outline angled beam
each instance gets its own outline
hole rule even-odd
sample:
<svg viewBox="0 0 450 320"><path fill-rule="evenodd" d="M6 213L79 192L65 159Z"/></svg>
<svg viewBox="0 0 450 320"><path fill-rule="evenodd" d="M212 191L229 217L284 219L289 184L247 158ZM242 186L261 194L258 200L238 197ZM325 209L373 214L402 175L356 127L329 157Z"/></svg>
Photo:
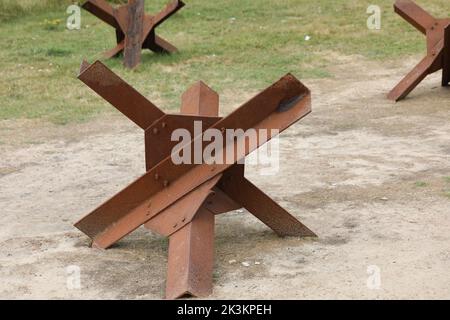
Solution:
<svg viewBox="0 0 450 320"><path fill-rule="evenodd" d="M392 100L397 101L404 99L410 92L416 88L419 83L425 79L430 72L436 62L440 59L442 52L443 48L442 41L437 45L436 51L422 59L420 63L401 80L391 91L388 95L388 99Z"/></svg>
<svg viewBox="0 0 450 320"><path fill-rule="evenodd" d="M233 200L225 193L217 187L213 188L214 193L209 196L206 200L204 206L208 210L216 215L221 214L240 209L243 207ZM239 164L235 166L241 166Z"/></svg>
<svg viewBox="0 0 450 320"><path fill-rule="evenodd" d="M150 126L155 121L165 115L162 111L133 88L110 70L100 62L98 61L86 68L80 74L78 78L98 94L115 107L126 116L144 130Z"/></svg>
<svg viewBox="0 0 450 320"><path fill-rule="evenodd" d="M143 47L151 50L157 53L173 53L177 52L177 48L162 38L156 35L155 30L162 23L173 15L185 5L181 0L175 0L170 3L160 12L154 16L146 16L145 18L143 32Z"/></svg>
<svg viewBox="0 0 450 320"><path fill-rule="evenodd" d="M240 159L236 154L232 163L205 165L175 165L170 157L159 164L77 223L75 226L94 240L93 244L101 248L107 248L131 232L195 188L229 168ZM294 77L289 74L284 77L225 118L217 122L213 127L220 130L225 129L238 129L246 130L250 128L261 129L267 129L269 133L266 139L258 141L257 145L253 146L245 145L244 157L268 141L277 134L272 129L277 129L279 133L311 112L311 102L310 91ZM226 151L235 150L238 142L234 141L226 146ZM200 135L189 144L191 148L197 141L203 141ZM154 180L157 175L162 180Z"/></svg>
<svg viewBox="0 0 450 320"><path fill-rule="evenodd" d="M147 14L144 19L143 36L143 40L154 40L155 29L165 21L173 15L185 5L182 1L175 0L170 3L162 10L157 14L153 16Z"/></svg>
<svg viewBox="0 0 450 320"><path fill-rule="evenodd" d="M104 58L109 59L113 57L115 57L119 55L124 51L125 45L125 41L123 40L117 44L117 46L103 53Z"/></svg>
<svg viewBox="0 0 450 320"><path fill-rule="evenodd" d="M143 44L143 48L145 48L157 53L168 54L174 53L178 51L178 49L166 40L158 36L152 31L151 33L146 39Z"/></svg>
<svg viewBox="0 0 450 320"><path fill-rule="evenodd" d="M277 235L282 236L313 237L317 235L304 225L248 180L244 176L242 168L234 167L237 169L226 171L219 184L219 188L227 194L232 199L241 205L262 222L274 231Z"/></svg>
<svg viewBox="0 0 450 320"><path fill-rule="evenodd" d="M436 19L420 7L410 0L397 0L394 6L396 12L421 32L426 35L427 43L427 56L420 61L413 70L406 75L388 95L388 98L395 101L398 101L404 98L429 74L431 74L443 68L442 86L446 86L449 82L448 69L445 64L447 63L446 56L449 56L446 52L448 46L445 45L446 29L450 23L450 19Z"/></svg>
<svg viewBox="0 0 450 320"><path fill-rule="evenodd" d="M166 7L153 17L153 28L157 27L173 15L178 11L185 6L184 2L180 0L174 0L166 6Z"/></svg>
<svg viewBox="0 0 450 320"><path fill-rule="evenodd" d="M411 0L397 0L394 5L395 12L401 16L412 25L422 33L426 34L427 30L431 28L435 23L436 19L423 9Z"/></svg>
<svg viewBox="0 0 450 320"><path fill-rule="evenodd" d="M100 19L109 25L117 29L121 28L120 27L114 16L114 10L112 6L105 0L88 0L81 6L86 10Z"/></svg>
<svg viewBox="0 0 450 320"><path fill-rule="evenodd" d="M178 231L188 224L192 222L195 216L206 200L210 195L214 196L214 191L212 191L223 175L220 174L195 189L185 196L180 199L157 215L145 224L145 227L150 230L164 236L170 236Z"/></svg>
<svg viewBox="0 0 450 320"><path fill-rule="evenodd" d="M433 64L435 60L433 56L427 56L411 71L395 86L388 95L388 99L395 101L398 101L403 99L429 74L429 70Z"/></svg>

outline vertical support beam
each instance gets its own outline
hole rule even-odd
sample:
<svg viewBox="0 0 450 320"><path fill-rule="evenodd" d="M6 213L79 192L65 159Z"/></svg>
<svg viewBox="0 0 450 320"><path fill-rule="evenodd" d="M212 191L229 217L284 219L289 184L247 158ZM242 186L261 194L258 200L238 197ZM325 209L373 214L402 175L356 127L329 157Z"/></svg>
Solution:
<svg viewBox="0 0 450 320"><path fill-rule="evenodd" d="M212 276L214 261L214 222L215 216L206 209L201 208L197 213L193 221L182 228L171 236L169 242L168 265L168 271L166 289L166 299L174 299L186 296L204 297L212 294Z"/></svg>
<svg viewBox="0 0 450 320"><path fill-rule="evenodd" d="M450 24L445 28L444 37L444 48L442 57L443 61L443 70L442 85L445 86L449 86L450 80Z"/></svg>
<svg viewBox="0 0 450 320"><path fill-rule="evenodd" d="M144 14L144 0L128 0L128 22L125 39L124 54L124 66L131 69L135 67L140 63L141 59L142 37L143 32Z"/></svg>
<svg viewBox="0 0 450 320"><path fill-rule="evenodd" d="M199 81L190 87L182 96L181 113L185 115L194 115L209 116L214 117L218 116L219 110L219 98L218 94L201 81Z"/></svg>
<svg viewBox="0 0 450 320"><path fill-rule="evenodd" d="M207 209L202 205L191 222L170 236L169 241L168 268L166 288L166 299L176 299L187 295L191 296L202 297L212 294L212 279L214 259L214 214ZM207 116L217 116L219 107L219 95L202 82L198 82L185 92L182 97L181 113L185 114Z"/></svg>

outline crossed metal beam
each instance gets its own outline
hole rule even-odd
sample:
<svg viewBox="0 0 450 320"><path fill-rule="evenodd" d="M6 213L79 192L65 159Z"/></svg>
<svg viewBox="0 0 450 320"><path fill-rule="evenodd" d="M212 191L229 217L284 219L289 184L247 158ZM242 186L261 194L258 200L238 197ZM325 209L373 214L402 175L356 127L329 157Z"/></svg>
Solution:
<svg viewBox="0 0 450 320"><path fill-rule="evenodd" d="M106 0L88 0L81 6L85 9L106 23L115 28L117 45L103 54L107 58L112 58L124 52L124 65L129 68L133 68L140 63L140 59L141 49L149 49L158 53L172 53L178 50L167 41L156 35L155 28L173 15L185 5L181 0L175 0L170 3L160 12L154 15L147 15L144 11L144 0L128 0L128 4L114 8Z"/></svg>
<svg viewBox="0 0 450 320"><path fill-rule="evenodd" d="M387 95L389 99L397 101L404 99L426 76L443 69L442 82L442 86L448 86L450 82L450 18L442 19L436 19L419 6L410 0L397 0L394 6L395 11L422 33L426 35L427 41L427 56L421 60L419 64Z"/></svg>
<svg viewBox="0 0 450 320"><path fill-rule="evenodd" d="M82 62L79 79L145 131L146 173L74 225L91 238L93 247L106 249L142 225L159 234L169 237L168 269L166 287L166 298L173 299L188 295L200 297L209 295L212 291L212 276L214 256L214 225L215 215L242 208L246 209L280 236L316 236L315 234L244 177L244 165L240 160L278 134L272 129L284 130L311 112L311 95L309 89L291 75L287 75L224 118L219 117L219 95L204 83L198 82L185 92L182 97L181 114L166 114L97 60L93 65ZM176 142L170 141L173 130L181 128L188 130L193 138L187 145L192 146L200 140L204 149L203 134L194 137L194 121L201 121L203 129L214 128L221 131L226 142L225 129L265 130L269 133L266 138L260 136L256 145L246 142L245 138L232 139L219 151L224 155L243 145L244 155L234 154L231 163L174 164L171 157Z"/></svg>

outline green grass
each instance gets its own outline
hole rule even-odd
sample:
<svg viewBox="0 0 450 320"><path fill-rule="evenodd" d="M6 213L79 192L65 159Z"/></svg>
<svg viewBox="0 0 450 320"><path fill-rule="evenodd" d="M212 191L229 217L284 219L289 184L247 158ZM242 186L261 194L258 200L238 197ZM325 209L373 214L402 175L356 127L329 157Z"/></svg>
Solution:
<svg viewBox="0 0 450 320"><path fill-rule="evenodd" d="M371 3L359 0L259 0L255 1L233 0L214 1L208 0L186 0L187 6L157 29L158 33L178 47L181 51L173 56L156 55L148 51L143 56L143 63L136 71L128 71L123 68L118 58L104 62L150 99L166 110L178 110L180 94L191 84L202 79L222 95L224 104L244 102L240 97L243 93L256 93L288 72L292 72L302 80L332 76L329 67L336 63L332 53L346 55L359 54L371 59L390 59L418 53L425 48L424 37L392 11L392 1L384 0L375 1L383 8L382 31L369 31L366 26L366 8ZM83 121L112 108L75 78L82 58L92 61L101 58L102 52L114 46L114 30L87 12L82 10L82 31L69 31L65 29L65 5L73 1L53 0L0 0L2 47L0 51L0 95L2 99L0 106L0 119L39 118L62 124L74 121ZM421 0L421 4L433 13L442 16L442 12L450 12L448 0ZM157 12L167 0L146 1L147 12ZM305 42L306 34L312 38Z"/></svg>
<svg viewBox="0 0 450 320"><path fill-rule="evenodd" d="M424 187L428 186L428 183L427 183L423 181L417 181L415 184L416 187Z"/></svg>
<svg viewBox="0 0 450 320"><path fill-rule="evenodd" d="M449 200L450 198L450 189L446 190L443 191L444 196L448 198ZM443 178L446 183L449 184L450 184L450 176L446 176Z"/></svg>
<svg viewBox="0 0 450 320"><path fill-rule="evenodd" d="M0 23L21 17L25 15L29 15L48 10L54 10L59 9L63 6L73 3L69 0L0 0Z"/></svg>

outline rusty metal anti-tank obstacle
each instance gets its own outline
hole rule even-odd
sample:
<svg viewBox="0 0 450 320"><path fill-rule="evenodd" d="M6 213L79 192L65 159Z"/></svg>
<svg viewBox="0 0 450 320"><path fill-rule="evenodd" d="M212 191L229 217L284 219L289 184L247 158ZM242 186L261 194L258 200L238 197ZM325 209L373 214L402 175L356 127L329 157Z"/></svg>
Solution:
<svg viewBox="0 0 450 320"><path fill-rule="evenodd" d="M293 76L288 74L224 118L218 116L219 106L219 95L200 81L183 93L180 114L166 114L97 60L93 65L83 61L78 78L145 131L145 147L146 173L74 225L91 238L93 247L106 249L142 225L152 231L169 238L166 298L172 299L189 295L199 297L207 296L212 293L212 279L214 255L214 224L216 215L244 208L280 236L315 237L314 233L252 183L245 178L242 158L258 148L311 112L311 95L309 89ZM234 139L221 150L222 154L233 154L233 161L224 163L174 164L171 157L176 142L171 141L171 134L175 129L183 128L194 134L194 122L201 122L203 132L192 138L187 145L192 145L201 139L206 129L216 129L222 132L229 129L256 130L270 132L264 138L259 137L256 144L247 143L245 139ZM229 152L243 146L243 155Z"/></svg>
<svg viewBox="0 0 450 320"><path fill-rule="evenodd" d="M411 0L397 0L394 5L395 12L397 13L422 33L426 35L427 43L427 54L413 70L405 76L397 86L388 94L388 98L392 100L397 101L404 99L414 88L430 74L434 73L442 69L442 86L448 86L450 82L450 18L440 19L435 18Z"/></svg>
<svg viewBox="0 0 450 320"><path fill-rule="evenodd" d="M124 66L128 68L134 68L141 62L141 49L148 49L158 53L173 53L177 51L176 47L157 35L155 29L179 10L185 5L181 0L174 0L167 5L163 10L154 15L145 14L144 7L144 0L128 0L127 4L117 7L113 7L105 0L88 0L81 6L85 9L115 29L117 45L113 48L104 53L105 58L111 58L119 55L123 52L124 60Z"/></svg>

